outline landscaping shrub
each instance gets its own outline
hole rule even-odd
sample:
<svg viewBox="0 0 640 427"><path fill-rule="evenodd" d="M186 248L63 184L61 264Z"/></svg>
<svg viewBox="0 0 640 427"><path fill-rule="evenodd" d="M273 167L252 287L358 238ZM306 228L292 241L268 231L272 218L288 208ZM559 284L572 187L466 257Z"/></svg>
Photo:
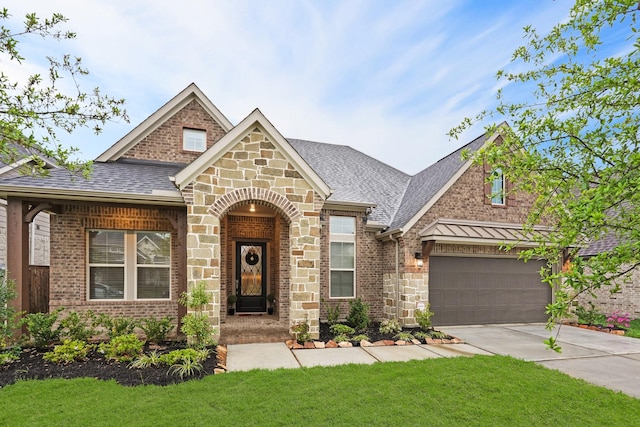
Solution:
<svg viewBox="0 0 640 427"><path fill-rule="evenodd" d="M99 316L98 323L105 328L107 336L111 339L120 336L132 334L134 333L135 329L138 325L138 321L134 319L126 317L112 317L106 314L102 314Z"/></svg>
<svg viewBox="0 0 640 427"><path fill-rule="evenodd" d="M362 302L361 298L358 298L349 302L350 307L350 311L347 317L347 323L351 326L357 331L364 331L368 326L370 322L369 317L369 304Z"/></svg>
<svg viewBox="0 0 640 427"><path fill-rule="evenodd" d="M192 347L203 348L210 345L216 345L211 335L214 333L214 329L211 325L207 316L201 313L189 313L183 317L181 330L186 336L188 340L188 345Z"/></svg>
<svg viewBox="0 0 640 427"><path fill-rule="evenodd" d="M130 362L139 356L142 352L144 344L135 334L128 334L115 337L106 343L101 343L99 346L99 351L103 353L107 358L116 360L120 362Z"/></svg>
<svg viewBox="0 0 640 427"><path fill-rule="evenodd" d="M165 341L169 333L173 330L174 326L172 323L173 319L169 317L165 317L161 319L149 318L142 319L139 326L143 331L148 341L158 344Z"/></svg>
<svg viewBox="0 0 640 427"><path fill-rule="evenodd" d="M340 334L351 335L355 333L355 329L347 325L341 324L335 324L331 326L330 327L330 331L334 334L338 335Z"/></svg>
<svg viewBox="0 0 640 427"><path fill-rule="evenodd" d="M421 329L425 331L429 330L432 326L431 319L434 313L430 311L430 304L427 304L424 310L416 309L414 312L414 316Z"/></svg>
<svg viewBox="0 0 640 427"><path fill-rule="evenodd" d="M26 325L30 336L34 344L38 348L43 348L58 341L62 332L62 326L57 324L59 313L64 309L60 308L50 313L31 313L24 316L23 321Z"/></svg>
<svg viewBox="0 0 640 427"><path fill-rule="evenodd" d="M87 341L97 333L97 327L99 323L97 318L93 311L88 310L82 313L79 313L75 311L70 311L65 318L61 321L61 325L64 330L62 335L70 340L77 341Z"/></svg>
<svg viewBox="0 0 640 427"><path fill-rule="evenodd" d="M296 323L292 328L292 332L296 335L296 339L299 343L303 343L309 341L311 341L311 337L309 331L310 328L307 320Z"/></svg>
<svg viewBox="0 0 640 427"><path fill-rule="evenodd" d="M85 360L89 352L94 347L81 340L66 340L60 345L56 345L53 351L48 352L43 355L43 359L56 363L67 364L76 361Z"/></svg>
<svg viewBox="0 0 640 427"><path fill-rule="evenodd" d="M397 319L385 319L380 323L379 328L379 332L385 334L397 333L401 331L402 329Z"/></svg>
<svg viewBox="0 0 640 427"><path fill-rule="evenodd" d="M592 325L604 325L606 322L606 318L595 306L592 302L589 302L590 309L583 306L577 306L575 309L575 313L579 324Z"/></svg>

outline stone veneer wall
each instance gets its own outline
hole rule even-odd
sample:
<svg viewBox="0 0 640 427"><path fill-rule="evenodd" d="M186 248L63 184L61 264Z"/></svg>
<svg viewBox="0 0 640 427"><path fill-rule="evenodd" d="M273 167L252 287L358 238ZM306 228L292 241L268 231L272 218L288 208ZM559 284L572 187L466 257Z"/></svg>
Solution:
<svg viewBox="0 0 640 427"><path fill-rule="evenodd" d="M365 231L364 212L333 210L323 210L322 236L321 267L321 295L325 302L321 306L320 316L323 321L327 319L327 305L333 308L339 304L341 308L341 317L345 318L349 311L349 302L353 298L329 298L330 267L330 231L329 220L330 216L347 216L356 218L356 288L355 295L360 298L369 305L370 309L369 313L372 320L384 319L382 289L382 265L381 261L383 244L375 238L375 233Z"/></svg>
<svg viewBox="0 0 640 427"><path fill-rule="evenodd" d="M172 210L92 205L64 205L60 213L51 216L50 295L50 311L62 307L70 310L81 311L92 310L99 313L137 318L170 316L175 320L178 316L178 281L177 234L167 216L177 220L176 212ZM87 295L87 229L154 231L171 231L171 299L154 301L89 301Z"/></svg>
<svg viewBox="0 0 640 427"><path fill-rule="evenodd" d="M213 303L206 309L213 326L219 327L221 305L221 257L220 220L230 210L239 205L251 203L264 204L277 211L289 221L288 251L280 254L281 260L288 259L289 271L289 324L307 320L310 324L310 331L313 336L319 335L320 255L320 227L319 214L324 201L276 148L260 128L255 128L246 135L220 159L205 170L185 193L185 199L189 200L187 210L188 219L187 254L187 277L189 290L197 282L203 281L213 297Z"/></svg>
<svg viewBox="0 0 640 427"><path fill-rule="evenodd" d="M611 294L610 287L604 287L593 291L595 295L595 298L585 293L580 295L577 299L578 304L588 307L588 303L592 302L598 310L604 314L609 315L616 311L628 313L635 318L640 318L640 268L635 268L631 273L627 281L620 280L621 289L618 293Z"/></svg>

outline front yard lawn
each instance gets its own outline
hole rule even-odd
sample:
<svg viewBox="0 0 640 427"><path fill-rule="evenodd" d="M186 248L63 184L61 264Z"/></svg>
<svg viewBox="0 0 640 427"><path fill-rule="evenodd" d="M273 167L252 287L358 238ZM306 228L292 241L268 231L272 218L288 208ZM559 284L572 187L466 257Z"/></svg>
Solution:
<svg viewBox="0 0 640 427"><path fill-rule="evenodd" d="M228 373L166 387L151 386L129 387L93 379L22 381L0 389L0 425L16 426L51 425L134 425L139 426L154 425L306 425L310 426L333 425L392 425L481 426L586 425L627 426L640 415L640 400L593 385L532 363L501 356L476 356L472 358L444 358L419 361L286 370Z"/></svg>

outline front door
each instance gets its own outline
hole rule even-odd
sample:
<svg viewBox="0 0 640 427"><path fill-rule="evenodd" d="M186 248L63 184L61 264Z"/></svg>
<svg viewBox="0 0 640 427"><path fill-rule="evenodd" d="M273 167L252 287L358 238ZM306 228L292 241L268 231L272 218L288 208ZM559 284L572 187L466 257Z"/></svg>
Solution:
<svg viewBox="0 0 640 427"><path fill-rule="evenodd" d="M236 246L236 293L237 297L236 308L238 312L266 312L266 247L265 243L250 243L238 242Z"/></svg>

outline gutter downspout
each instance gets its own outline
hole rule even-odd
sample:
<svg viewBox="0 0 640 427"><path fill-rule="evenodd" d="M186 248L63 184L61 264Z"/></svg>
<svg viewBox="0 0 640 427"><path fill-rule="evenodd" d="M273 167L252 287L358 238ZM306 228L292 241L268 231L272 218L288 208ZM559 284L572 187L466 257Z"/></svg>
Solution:
<svg viewBox="0 0 640 427"><path fill-rule="evenodd" d="M399 275L399 243L397 239L390 233L389 237L391 241L395 242L396 251L395 252L395 268L396 290L396 320L400 321L399 320L400 316L399 317L400 312L399 308L400 298Z"/></svg>

